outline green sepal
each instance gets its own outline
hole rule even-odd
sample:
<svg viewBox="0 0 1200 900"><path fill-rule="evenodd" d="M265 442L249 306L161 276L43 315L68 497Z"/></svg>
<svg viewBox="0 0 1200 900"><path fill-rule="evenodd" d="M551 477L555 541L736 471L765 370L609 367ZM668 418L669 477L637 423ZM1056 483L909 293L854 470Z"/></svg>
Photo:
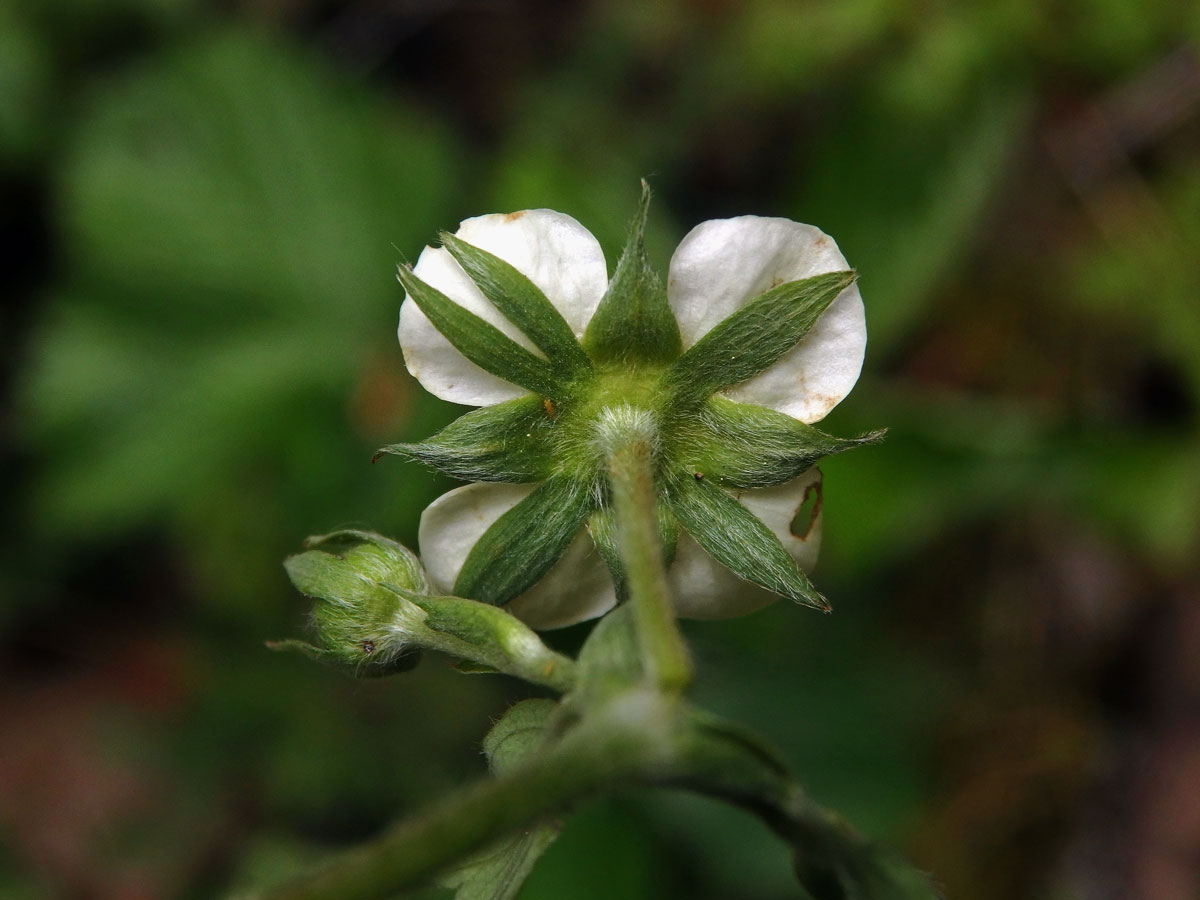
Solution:
<svg viewBox="0 0 1200 900"><path fill-rule="evenodd" d="M679 401L685 404L697 403L715 392L749 379L767 369L801 341L837 296L855 281L855 272L845 271L824 274L774 287L751 301L715 326L675 362L666 376Z"/></svg>
<svg viewBox="0 0 1200 900"><path fill-rule="evenodd" d="M724 489L706 480L682 477L672 481L669 494L672 508L680 523L709 555L743 579L800 603L827 612L830 607L773 532Z"/></svg>
<svg viewBox="0 0 1200 900"><path fill-rule="evenodd" d="M354 529L344 529L324 535L312 536L304 540L304 551L285 560L285 568L295 587L307 596L327 600L366 599L359 591L364 584L386 582L419 593L427 592L429 585L428 578L416 554L400 543L377 533Z"/></svg>
<svg viewBox="0 0 1200 900"><path fill-rule="evenodd" d="M502 776L533 755L544 745L552 727L552 720L561 708L557 702L543 698L525 699L509 708L490 730L483 740L483 749L492 774Z"/></svg>
<svg viewBox="0 0 1200 900"><path fill-rule="evenodd" d="M422 442L395 444L381 448L376 455L395 454L420 462L450 476L464 481L524 483L544 480L549 474L553 457L550 439L554 421L546 410L544 398L528 395L467 413L432 437Z"/></svg>
<svg viewBox="0 0 1200 900"><path fill-rule="evenodd" d="M521 593L542 577L564 553L592 508L593 503L590 486L575 479L555 476L545 481L528 496L497 519L472 547L455 582L454 594L501 606Z"/></svg>
<svg viewBox="0 0 1200 900"><path fill-rule="evenodd" d="M643 180L641 201L630 228L626 244L608 288L588 326L583 341L583 348L595 361L668 362L678 357L682 350L678 323L669 305L666 290L650 263L645 249L644 234L651 196L648 184Z"/></svg>
<svg viewBox="0 0 1200 900"><path fill-rule="evenodd" d="M484 295L504 316L521 330L544 354L562 377L569 379L591 368L591 362L560 312L531 280L506 261L449 233L442 233L442 243Z"/></svg>
<svg viewBox="0 0 1200 900"><path fill-rule="evenodd" d="M619 602L624 602L628 597L627 581L617 544L615 514L611 507L606 506L594 511L588 518L589 532L599 554L609 569ZM668 566L674 561L679 531L679 524L668 504L661 502L656 505L659 535L664 566Z"/></svg>
<svg viewBox="0 0 1200 900"><path fill-rule="evenodd" d="M469 360L497 377L541 395L553 398L561 394L561 381L549 362L535 355L514 341L494 326L461 306L417 277L409 267L401 266L398 270L398 278L409 296L444 337Z"/></svg>
<svg viewBox="0 0 1200 900"><path fill-rule="evenodd" d="M594 627L579 651L577 689L567 700L574 714L583 714L587 709L599 706L611 699L644 683L645 676L631 604L625 603L606 614Z"/></svg>
<svg viewBox="0 0 1200 900"><path fill-rule="evenodd" d="M871 432L852 439L834 437L787 415L765 407L735 402L719 395L705 400L697 415L686 419L687 429L674 435L677 453L673 454L685 472L733 489L753 489L783 484L795 478L827 456L882 440L887 430Z"/></svg>
<svg viewBox="0 0 1200 900"><path fill-rule="evenodd" d="M588 519L588 529L594 545L607 567L613 580L615 593L619 603L628 599L628 583L617 545L616 525L613 510L607 506L592 512Z"/></svg>

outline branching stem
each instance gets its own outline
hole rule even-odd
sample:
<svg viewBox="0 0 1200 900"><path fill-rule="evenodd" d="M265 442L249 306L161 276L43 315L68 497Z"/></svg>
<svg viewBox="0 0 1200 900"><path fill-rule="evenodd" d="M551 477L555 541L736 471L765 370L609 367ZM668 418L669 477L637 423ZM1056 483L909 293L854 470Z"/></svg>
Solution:
<svg viewBox="0 0 1200 900"><path fill-rule="evenodd" d="M431 808L424 814L405 821L373 841L345 853L316 870L272 890L254 896L254 900L379 900L427 883L438 874L483 846L589 795L654 771L669 754L672 742L665 733L673 717L662 709L662 698L648 692L616 702L567 733L561 740L503 777L480 780Z"/></svg>

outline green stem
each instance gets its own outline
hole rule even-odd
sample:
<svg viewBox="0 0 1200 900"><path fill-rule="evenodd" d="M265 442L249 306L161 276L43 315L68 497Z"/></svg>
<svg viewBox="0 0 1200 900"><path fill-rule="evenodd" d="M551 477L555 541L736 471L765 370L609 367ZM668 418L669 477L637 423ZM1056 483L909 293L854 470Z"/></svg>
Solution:
<svg viewBox="0 0 1200 900"><path fill-rule="evenodd" d="M625 692L585 717L559 740L501 777L481 781L378 838L281 887L255 895L255 900L381 900L427 884L436 876L481 848L595 793L632 783L681 787L729 802L757 815L792 847L797 875L813 896L836 896L909 900L937 900L941 896L927 878L903 858L861 837L836 816L813 804L774 754L751 735L644 687Z"/></svg>
<svg viewBox="0 0 1200 900"><path fill-rule="evenodd" d="M677 718L658 695L634 692L623 697L564 735L561 740L502 777L483 780L459 792L420 816L402 823L374 841L347 852L322 867L277 888L257 894L257 900L376 900L428 883L433 877L482 847L602 789L633 780L664 765L673 743L669 732Z"/></svg>
<svg viewBox="0 0 1200 900"><path fill-rule="evenodd" d="M658 526L653 469L653 448L644 436L633 436L614 448L608 461L617 531L617 545L626 574L644 669L652 684L669 693L681 693L692 680L692 667L676 618L667 581Z"/></svg>
<svg viewBox="0 0 1200 900"><path fill-rule="evenodd" d="M945 900L934 882L898 852L877 844L856 832L844 819L812 802L779 759L752 736L701 713L693 718L692 727L681 731L672 773L656 783L686 788L731 803L755 814L791 847L796 877L811 897L857 897L871 900Z"/></svg>

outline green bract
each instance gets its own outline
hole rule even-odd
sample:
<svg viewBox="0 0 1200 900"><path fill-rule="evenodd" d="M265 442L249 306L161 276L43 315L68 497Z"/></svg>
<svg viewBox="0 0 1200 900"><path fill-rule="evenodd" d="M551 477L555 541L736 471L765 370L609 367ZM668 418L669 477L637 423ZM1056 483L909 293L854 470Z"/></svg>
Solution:
<svg viewBox="0 0 1200 900"><path fill-rule="evenodd" d="M603 614L617 602L625 584L614 542L607 469L612 450L633 435L652 445L661 537L679 614L713 618L745 612L781 595L820 609L829 608L803 571L814 563L820 535L820 458L878 438L878 433L849 440L832 437L811 426L847 394L859 374L865 346L863 308L854 277L832 240L813 227L780 219L746 217L702 223L685 238L673 257L665 285L648 263L642 238L650 194L646 191L611 282L596 239L572 218L546 209L469 219L398 276L407 293L398 331L407 366L429 391L452 402L480 406L425 442L384 447L472 484L443 495L422 516L420 538L424 564L437 588L505 608L534 627L556 627Z"/></svg>

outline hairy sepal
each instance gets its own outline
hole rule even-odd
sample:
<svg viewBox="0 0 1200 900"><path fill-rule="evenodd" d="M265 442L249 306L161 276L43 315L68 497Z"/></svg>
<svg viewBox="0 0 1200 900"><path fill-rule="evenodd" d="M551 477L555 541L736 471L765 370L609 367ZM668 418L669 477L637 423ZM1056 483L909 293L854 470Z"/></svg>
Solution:
<svg viewBox="0 0 1200 900"><path fill-rule="evenodd" d="M552 458L550 439L554 421L547 412L544 398L529 395L467 413L432 437L422 442L394 444L381 448L376 455L393 454L420 462L450 476L464 481L526 483L544 480L550 473Z"/></svg>
<svg viewBox="0 0 1200 900"><path fill-rule="evenodd" d="M497 519L472 547L455 582L454 594L501 606L524 591L545 575L564 553L593 507L591 485L572 478L555 476L542 483L528 496Z"/></svg>
<svg viewBox="0 0 1200 900"><path fill-rule="evenodd" d="M576 714L582 714L589 708L596 708L643 683L645 676L631 604L624 603L605 615L592 630L579 652L577 689L568 699L568 705Z"/></svg>
<svg viewBox="0 0 1200 900"><path fill-rule="evenodd" d="M493 306L522 331L545 355L560 376L568 380L591 369L591 361L583 350L567 322L542 291L526 276L506 261L449 233L442 233L442 243Z"/></svg>
<svg viewBox="0 0 1200 900"><path fill-rule="evenodd" d="M561 393L562 381L550 363L527 350L494 326L456 303L444 294L422 281L408 266L398 268L398 278L410 298L444 337L469 360L489 373L538 394L553 398Z"/></svg>
<svg viewBox="0 0 1200 900"><path fill-rule="evenodd" d="M611 574L619 601L624 602L628 597L627 579L618 549L615 516L611 507L604 507L594 511L588 518L588 528L593 542ZM667 502L660 502L657 506L658 529L664 565L669 566L674 559L679 535L679 524Z"/></svg>
<svg viewBox="0 0 1200 900"><path fill-rule="evenodd" d="M679 356L682 346L678 323L669 305L665 288L649 261L644 244L644 233L651 195L648 185L643 180L641 202L630 228L626 244L608 288L589 324L583 339L583 348L595 361L668 362Z"/></svg>
<svg viewBox="0 0 1200 900"><path fill-rule="evenodd" d="M678 400L684 404L698 403L712 394L747 380L763 372L799 343L837 296L854 282L856 273L846 271L829 273L779 285L758 296L713 328L675 362L667 376Z"/></svg>
<svg viewBox="0 0 1200 900"><path fill-rule="evenodd" d="M719 395L706 399L696 415L680 422L681 430L675 433L676 455L684 471L732 489L753 489L783 484L795 478L827 456L881 441L886 431L873 432L849 439L834 437L787 415L765 407L735 402Z"/></svg>
<svg viewBox="0 0 1200 900"><path fill-rule="evenodd" d="M827 612L830 607L773 532L724 489L706 480L683 477L672 482L670 493L671 507L679 522L708 554L741 578L794 601Z"/></svg>

